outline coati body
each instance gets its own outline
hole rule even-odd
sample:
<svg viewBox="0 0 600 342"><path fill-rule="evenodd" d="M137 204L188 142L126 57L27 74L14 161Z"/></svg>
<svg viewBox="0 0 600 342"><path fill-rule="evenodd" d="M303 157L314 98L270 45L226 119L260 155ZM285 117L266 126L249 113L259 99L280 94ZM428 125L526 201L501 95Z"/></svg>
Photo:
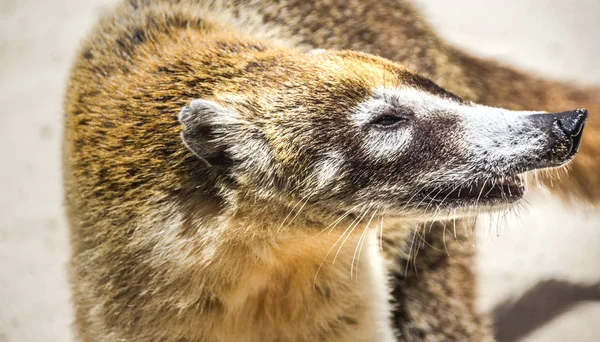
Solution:
<svg viewBox="0 0 600 342"><path fill-rule="evenodd" d="M82 47L69 83L66 102L65 157L66 202L73 243L72 273L77 329L81 340L174 341L357 341L493 339L486 319L475 311L470 245L456 243L453 235L465 235L463 227L429 222L425 231L417 221L433 220L440 211L461 215L475 208L492 209L518 199L522 190L514 176L524 171L562 164L573 156L579 141L584 111L554 117L568 132L557 137L551 122L546 123L536 114L479 106L469 101L519 110L588 107L599 108L586 93L533 78L463 54L445 45L422 23L409 5L398 1L384 1L370 7L359 1L319 2L131 1L122 4L102 21ZM583 139L584 154L572 163L574 175L562 180L557 190L597 200L598 175L587 168L596 162L597 144ZM363 53L316 49L356 49L404 63L429 76L446 75L442 85L452 93L394 62ZM476 193L456 194L462 183L478 185ZM406 267L407 255L422 250L415 266Z"/></svg>

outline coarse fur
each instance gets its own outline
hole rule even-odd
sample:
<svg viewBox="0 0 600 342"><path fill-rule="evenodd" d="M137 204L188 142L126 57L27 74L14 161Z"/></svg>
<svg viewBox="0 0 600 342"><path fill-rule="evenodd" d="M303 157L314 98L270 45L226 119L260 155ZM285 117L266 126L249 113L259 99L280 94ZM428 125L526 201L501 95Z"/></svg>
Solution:
<svg viewBox="0 0 600 342"><path fill-rule="evenodd" d="M531 154L540 154L543 144L531 143L534 132L513 118L528 115L475 105L470 102L516 110L563 110L586 106L593 113L600 110L595 93L536 78L460 52L441 41L405 1L383 1L370 5L360 1L127 1L104 17L78 55L67 91L65 140L64 144L66 201L73 248L71 273L76 309L76 326L81 341L254 341L493 340L488 319L476 312L471 246L467 241L470 227L468 221L414 223L415 218L433 220L441 208L428 198L442 186L422 190L426 184L446 183L483 173L491 177L499 170L477 170L484 162L473 162L483 149L499 165L508 165L502 152L510 147L485 140L486 136L509 130L525 141ZM597 203L599 197L597 117L589 118L580 153L553 189ZM380 111L398 107L395 98L430 104L421 116L412 105L411 112L420 124L401 130L390 142L378 131L364 129ZM486 110L518 130L497 129L481 135L482 121L476 118ZM421 135L419 160L402 148ZM400 163L414 173L392 172ZM462 140L448 134L454 128L464 133ZM383 213L403 212L400 217L384 218ZM443 89L417 73L436 79ZM409 65L416 73L389 60ZM442 164L440 155L450 156Z"/></svg>

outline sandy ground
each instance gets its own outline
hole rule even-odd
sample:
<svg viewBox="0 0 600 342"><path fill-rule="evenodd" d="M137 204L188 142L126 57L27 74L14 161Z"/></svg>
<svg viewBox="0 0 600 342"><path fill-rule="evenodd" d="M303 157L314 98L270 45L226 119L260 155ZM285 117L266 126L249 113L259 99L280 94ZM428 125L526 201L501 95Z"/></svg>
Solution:
<svg viewBox="0 0 600 342"><path fill-rule="evenodd" d="M60 163L61 109L63 91L68 69L78 42L90 27L99 12L113 1L106 0L0 0L0 190L0 341L72 341L70 323L72 318L65 272L65 265L69 251L66 228L61 207ZM524 1L468 0L417 0L430 20L451 41L474 52L555 77L588 83L600 84L600 71L598 67L600 22L597 18L600 11L600 2L584 0L528 0ZM496 235L497 224L482 220L479 236L482 308L490 309L508 297L519 295L541 279L556 278L587 284L600 281L600 269L595 263L600 257L600 209L577 206L567 206L541 192L530 196L531 207L521 212L520 217L508 217ZM525 339L529 341L600 341L600 304L585 301L566 314L560 315Z"/></svg>

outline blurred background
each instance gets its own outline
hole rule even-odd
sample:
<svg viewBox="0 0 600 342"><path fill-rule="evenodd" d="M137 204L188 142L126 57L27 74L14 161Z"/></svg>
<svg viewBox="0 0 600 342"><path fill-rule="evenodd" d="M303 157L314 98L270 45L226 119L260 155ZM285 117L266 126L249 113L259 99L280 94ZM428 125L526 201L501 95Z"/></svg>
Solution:
<svg viewBox="0 0 600 342"><path fill-rule="evenodd" d="M63 92L70 64L80 40L92 26L100 12L110 7L112 0L0 0L0 342L72 341L70 296L66 281L66 264L69 252L68 233L62 210L60 155ZM481 309L495 312L503 341L600 341L600 208L589 207L576 202L565 204L540 190L528 194L529 205L516 216L481 218L478 233ZM526 70L577 83L600 85L600 20L600 2L585 0L414 0L426 18L441 35L456 45L479 55L498 59Z"/></svg>

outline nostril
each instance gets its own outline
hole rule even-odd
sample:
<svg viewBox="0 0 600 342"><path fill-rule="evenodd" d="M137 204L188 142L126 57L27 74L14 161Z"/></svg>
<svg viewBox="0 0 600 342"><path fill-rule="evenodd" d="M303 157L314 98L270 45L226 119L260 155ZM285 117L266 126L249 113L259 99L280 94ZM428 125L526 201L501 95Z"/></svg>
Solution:
<svg viewBox="0 0 600 342"><path fill-rule="evenodd" d="M582 123L576 134L572 135L571 136L571 149L569 155L569 157L573 157L577 152L579 148L581 141L583 133L583 128L585 124L585 120L583 124Z"/></svg>

